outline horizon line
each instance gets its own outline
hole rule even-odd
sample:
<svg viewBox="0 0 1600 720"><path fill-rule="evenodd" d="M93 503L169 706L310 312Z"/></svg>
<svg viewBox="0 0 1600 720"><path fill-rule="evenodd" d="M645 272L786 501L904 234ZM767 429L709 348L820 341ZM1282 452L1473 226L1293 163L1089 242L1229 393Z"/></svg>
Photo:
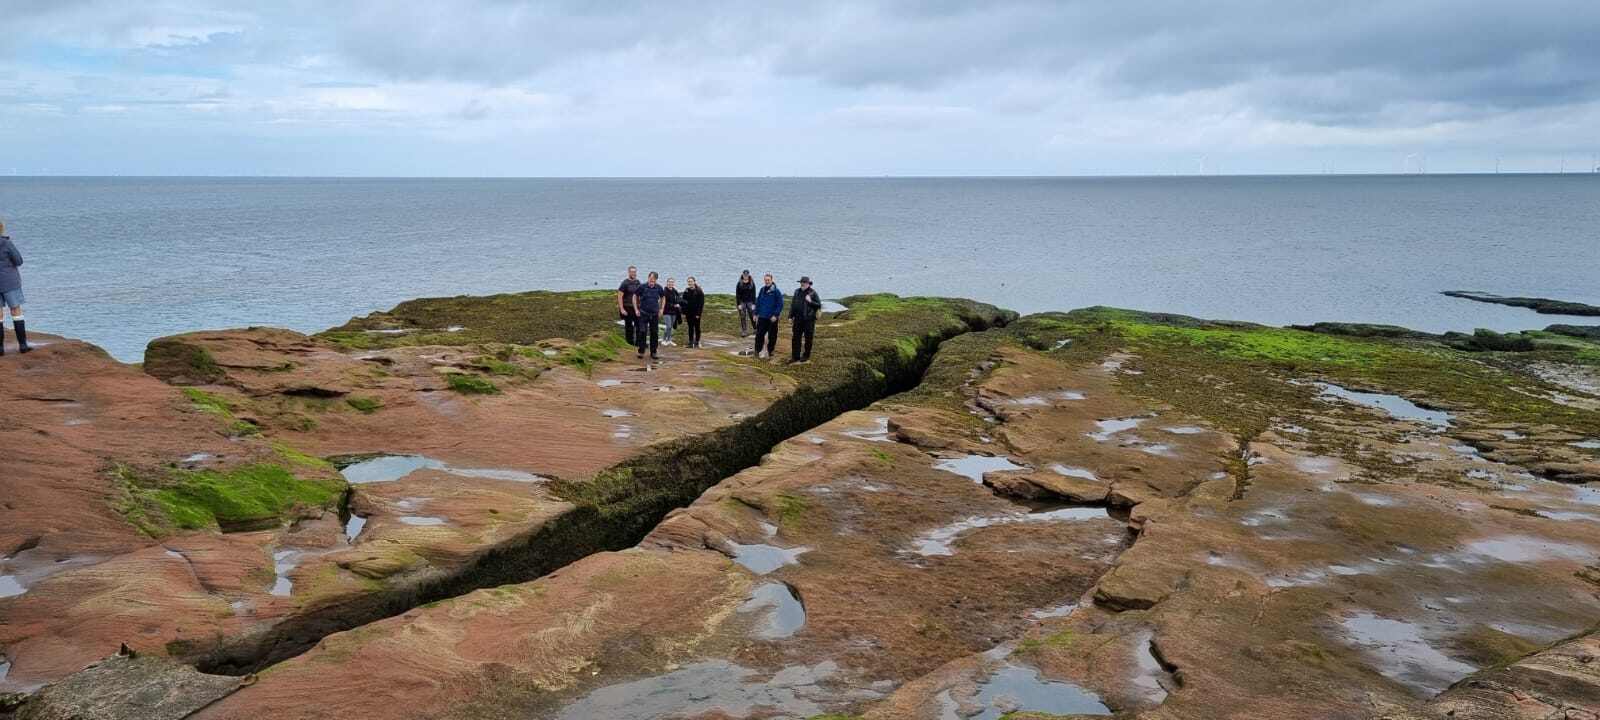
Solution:
<svg viewBox="0 0 1600 720"><path fill-rule="evenodd" d="M362 174L340 175L257 174L1 174L0 179L43 179L60 178L93 179L359 179L474 180L796 180L997 179L1038 179L1261 178L1340 177L1521 176L1600 175L1600 168L1568 172L1540 171L1459 171L1418 173L1414 172L1336 172L1226 173L1216 174L1182 173L1024 174L969 174L781 175L372 175Z"/></svg>

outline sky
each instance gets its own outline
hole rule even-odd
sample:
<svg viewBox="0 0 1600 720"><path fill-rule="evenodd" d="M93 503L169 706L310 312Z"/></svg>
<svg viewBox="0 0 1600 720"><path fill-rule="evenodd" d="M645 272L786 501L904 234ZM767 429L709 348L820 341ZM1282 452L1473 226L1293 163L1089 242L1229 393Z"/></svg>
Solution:
<svg viewBox="0 0 1600 720"><path fill-rule="evenodd" d="M382 0L0 0L0 174L455 176L801 176L1194 174L1368 172L1585 171L1600 154L1600 3L1595 0L1149 0L1124 2L1067 0L747 2L448 0L398 3Z"/></svg>

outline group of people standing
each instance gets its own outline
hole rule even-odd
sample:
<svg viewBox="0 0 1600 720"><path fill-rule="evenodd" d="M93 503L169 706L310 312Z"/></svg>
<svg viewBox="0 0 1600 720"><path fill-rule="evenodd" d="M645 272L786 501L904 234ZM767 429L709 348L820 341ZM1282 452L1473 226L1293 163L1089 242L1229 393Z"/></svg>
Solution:
<svg viewBox="0 0 1600 720"><path fill-rule="evenodd" d="M651 271L643 282L639 280L637 267L629 266L627 276L618 288L616 297L626 339L642 360L648 349L651 360L658 360L658 347L663 344L673 346L674 328L680 320L688 326L687 347L700 347L702 318L705 306L705 294L694 277L688 277L684 291L678 292L673 278L668 278L664 285L658 284L659 274ZM741 337L755 333L755 347L746 353L762 358L772 358L775 352L779 322L785 303L784 293L777 288L770 273L763 276L763 285L758 288L747 269L742 273L735 290L735 302L740 319ZM791 363L809 362L814 338L815 324L823 303L808 277L802 277L790 306L789 316L793 328Z"/></svg>
<svg viewBox="0 0 1600 720"><path fill-rule="evenodd" d="M31 352L27 339L26 326L22 307L24 299L19 268L23 263L23 258L10 238L6 236L4 223L0 220L0 309L8 309L12 319L12 324L21 354ZM0 317L0 356L5 355L4 330L3 317Z"/></svg>

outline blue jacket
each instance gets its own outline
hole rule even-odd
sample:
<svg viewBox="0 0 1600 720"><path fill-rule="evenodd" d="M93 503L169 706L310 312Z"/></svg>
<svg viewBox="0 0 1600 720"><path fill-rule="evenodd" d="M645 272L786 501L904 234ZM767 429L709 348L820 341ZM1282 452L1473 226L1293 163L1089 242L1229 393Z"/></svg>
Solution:
<svg viewBox="0 0 1600 720"><path fill-rule="evenodd" d="M756 301L756 314L758 318L775 318L781 316L784 304L784 293L774 285L770 286L763 285L759 290Z"/></svg>

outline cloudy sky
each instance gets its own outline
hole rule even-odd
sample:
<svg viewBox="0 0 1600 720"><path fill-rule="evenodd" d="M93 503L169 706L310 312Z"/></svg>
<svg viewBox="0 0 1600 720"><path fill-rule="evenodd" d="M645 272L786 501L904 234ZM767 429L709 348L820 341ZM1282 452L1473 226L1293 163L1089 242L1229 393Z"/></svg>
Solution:
<svg viewBox="0 0 1600 720"><path fill-rule="evenodd" d="M495 175L534 176L1086 174L1297 172L1489 171L1584 169L1600 150L1600 4L1593 0L1149 0L1132 2L1058 0L757 2L446 0L401 3L377 0L0 0L0 174Z"/></svg>

